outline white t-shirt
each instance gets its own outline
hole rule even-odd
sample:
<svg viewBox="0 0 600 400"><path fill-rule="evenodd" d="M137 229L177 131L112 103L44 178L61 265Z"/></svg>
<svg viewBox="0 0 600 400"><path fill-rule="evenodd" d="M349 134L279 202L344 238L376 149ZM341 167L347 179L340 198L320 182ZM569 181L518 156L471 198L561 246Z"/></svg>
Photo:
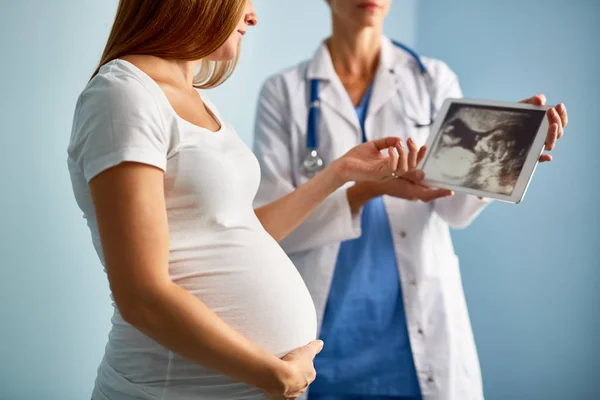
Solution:
<svg viewBox="0 0 600 400"><path fill-rule="evenodd" d="M174 282L199 298L238 332L278 357L315 339L317 328L315 310L306 286L292 263L277 243L264 229L255 215L252 204L260 179L259 165L253 154L230 126L222 121L213 107L208 105L222 127L216 133L194 125L178 116L157 84L137 67L123 60L115 60L103 66L81 94L77 103L71 140L68 149L68 164L76 200L88 222L93 242L100 259L104 263L100 240L88 183L94 176L124 161L148 164L163 170L170 240L169 273ZM163 347L126 322L115 307L108 344L99 369L93 396L94 400L157 399L246 399L263 397L260 391L195 364Z"/></svg>

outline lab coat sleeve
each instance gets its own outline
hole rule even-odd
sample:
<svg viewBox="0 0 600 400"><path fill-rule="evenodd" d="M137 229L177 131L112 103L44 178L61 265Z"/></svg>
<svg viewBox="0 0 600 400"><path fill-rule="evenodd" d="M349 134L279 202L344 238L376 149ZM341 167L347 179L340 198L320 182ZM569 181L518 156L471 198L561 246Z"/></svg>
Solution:
<svg viewBox="0 0 600 400"><path fill-rule="evenodd" d="M254 134L254 150L261 167L261 183L255 201L255 206L259 207L282 197L296 189L293 177L294 165L293 165L291 132L293 124L291 112L291 100L282 76L276 76L265 83L259 95ZM359 237L361 233L359 215L352 215L347 198L346 187L342 187L332 194L311 213L309 217L290 234L279 243L287 253L296 253L325 245Z"/></svg>
<svg viewBox="0 0 600 400"><path fill-rule="evenodd" d="M456 194L452 197L435 200L433 206L435 212L450 226L458 229L467 227L483 210L491 201L490 199L480 199L475 196L463 194ZM463 97L457 76L446 64L439 62L435 69L436 85L435 104L438 110L446 98L461 98Z"/></svg>

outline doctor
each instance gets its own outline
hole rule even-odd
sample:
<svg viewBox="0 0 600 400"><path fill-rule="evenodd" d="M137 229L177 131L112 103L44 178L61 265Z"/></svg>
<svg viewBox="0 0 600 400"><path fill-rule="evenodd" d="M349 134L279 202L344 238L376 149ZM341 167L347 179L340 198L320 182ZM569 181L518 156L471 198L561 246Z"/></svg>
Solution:
<svg viewBox="0 0 600 400"><path fill-rule="evenodd" d="M458 261L448 229L466 227L488 204L487 200L426 187L404 179L396 179L383 184L360 183L337 190L301 225L281 243L304 278L316 305L321 338L326 345L315 361L317 376L308 397L319 400L366 399L418 399L477 400L483 398L479 364L462 287ZM383 36L383 23L392 0L329 0L333 20L332 36L321 44L313 58L273 77L264 84L259 100L255 133L255 150L262 166L262 181L257 200L259 205L284 196L306 181L313 172L361 142L385 136L400 136L412 149L425 143L432 119L445 98L462 96L456 75L441 61L421 57ZM567 109L562 104L548 111L550 123L546 148L551 151L567 123ZM542 105L546 100L541 94L525 101ZM543 155L540 161L551 161L550 155Z"/></svg>

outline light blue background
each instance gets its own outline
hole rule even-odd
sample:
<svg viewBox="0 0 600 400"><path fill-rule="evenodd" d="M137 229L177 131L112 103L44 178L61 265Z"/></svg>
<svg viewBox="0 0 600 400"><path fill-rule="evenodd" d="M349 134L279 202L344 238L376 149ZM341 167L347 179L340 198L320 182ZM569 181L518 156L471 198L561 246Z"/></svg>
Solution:
<svg viewBox="0 0 600 400"><path fill-rule="evenodd" d="M421 53L444 59L460 75L465 95L513 101L538 92L547 93L550 102L567 102L571 118L568 134L554 153L556 162L539 168L523 205L494 204L471 228L455 233L457 251L461 257L465 289L480 354L487 399L584 400L600 398L599 296L597 289L600 283L599 214L596 208L600 164L596 155L600 142L596 119L600 30L598 1L519 0L490 1L472 0L396 0L386 28L387 34L416 47ZM111 309L106 278L92 248L87 228L75 204L66 167L66 150L75 100L97 63L114 16L117 0L0 0L0 111L2 119L0 222L0 400L72 400L88 398L109 328ZM321 0L255 0L260 22L244 39L243 57L233 78L209 96L233 124L250 144L257 91L266 76L312 55L319 40L329 33L327 8Z"/></svg>
<svg viewBox="0 0 600 400"><path fill-rule="evenodd" d="M417 45L420 51L445 60L460 76L465 96L503 100L519 100L541 92L547 95L550 104L567 103L571 120L565 137L553 153L555 162L538 168L523 203L519 205L494 204L468 229L454 234L457 251L461 258L464 284L483 371L487 399L586 400L600 399L600 313L598 309L600 305L600 214L598 204L600 176L598 110L600 47L600 2L591 0L560 1L541 0L461 1L423 0L419 9Z"/></svg>

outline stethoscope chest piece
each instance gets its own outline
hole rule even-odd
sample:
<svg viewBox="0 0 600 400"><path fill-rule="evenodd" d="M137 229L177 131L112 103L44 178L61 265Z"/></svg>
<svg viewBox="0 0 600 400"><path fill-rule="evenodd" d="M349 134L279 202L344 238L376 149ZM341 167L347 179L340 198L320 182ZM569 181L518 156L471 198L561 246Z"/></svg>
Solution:
<svg viewBox="0 0 600 400"><path fill-rule="evenodd" d="M310 177L314 175L323 169L325 164L323 159L319 155L317 149L309 149L307 154L302 163L302 169L305 174Z"/></svg>

